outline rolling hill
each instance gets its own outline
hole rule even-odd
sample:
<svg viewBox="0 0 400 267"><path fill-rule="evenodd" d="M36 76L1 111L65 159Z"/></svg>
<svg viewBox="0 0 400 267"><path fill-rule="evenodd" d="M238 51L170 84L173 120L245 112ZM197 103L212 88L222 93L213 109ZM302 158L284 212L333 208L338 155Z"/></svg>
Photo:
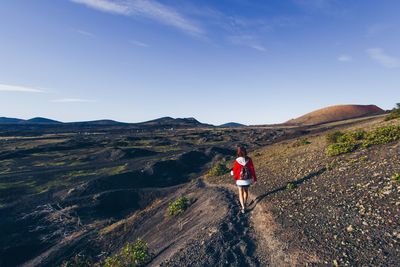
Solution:
<svg viewBox="0 0 400 267"><path fill-rule="evenodd" d="M332 122L350 119L381 114L385 111L375 105L335 105L313 111L295 119L289 120L284 124L291 125L314 125Z"/></svg>

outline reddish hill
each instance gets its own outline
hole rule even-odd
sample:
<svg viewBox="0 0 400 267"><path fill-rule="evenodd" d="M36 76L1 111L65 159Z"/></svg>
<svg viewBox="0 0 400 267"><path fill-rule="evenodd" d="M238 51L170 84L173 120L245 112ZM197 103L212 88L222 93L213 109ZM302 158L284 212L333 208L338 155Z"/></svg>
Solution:
<svg viewBox="0 0 400 267"><path fill-rule="evenodd" d="M298 118L287 121L286 124L305 125L313 125L343 120L361 117L381 114L385 111L375 105L337 105L320 109L309 113Z"/></svg>

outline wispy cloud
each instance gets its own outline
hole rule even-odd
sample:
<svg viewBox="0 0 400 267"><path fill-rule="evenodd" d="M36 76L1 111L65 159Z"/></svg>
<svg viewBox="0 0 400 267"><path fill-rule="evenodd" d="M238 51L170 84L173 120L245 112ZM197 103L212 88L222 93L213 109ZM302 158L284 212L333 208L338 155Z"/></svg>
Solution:
<svg viewBox="0 0 400 267"><path fill-rule="evenodd" d="M117 0L113 1L109 0L70 0L70 1L78 4L82 4L90 8L105 12L127 16L141 16L178 29L188 34L196 36L200 36L204 34L204 30L198 25L184 16L176 10L153 0Z"/></svg>
<svg viewBox="0 0 400 267"><path fill-rule="evenodd" d="M85 5L88 7L96 9L105 12L117 14L129 15L129 6L123 2L121 1L117 2L113 2L108 0L69 0L72 2Z"/></svg>
<svg viewBox="0 0 400 267"><path fill-rule="evenodd" d="M372 25L367 28L367 37L371 37L386 31L393 27L391 26L393 25L381 23L377 23Z"/></svg>
<svg viewBox="0 0 400 267"><path fill-rule="evenodd" d="M321 9L326 9L331 7L333 1L331 0L294 0L295 3L301 6L308 7L306 8Z"/></svg>
<svg viewBox="0 0 400 267"><path fill-rule="evenodd" d="M90 32L82 30L76 30L76 32L80 34L85 36L92 37L94 36L94 34Z"/></svg>
<svg viewBox="0 0 400 267"><path fill-rule="evenodd" d="M149 45L145 43L135 40L130 40L129 43L136 46L144 47L148 47Z"/></svg>
<svg viewBox="0 0 400 267"><path fill-rule="evenodd" d="M348 62L353 61L353 58L351 56L343 54L344 55L340 55L337 59L338 61L343 62Z"/></svg>
<svg viewBox="0 0 400 267"><path fill-rule="evenodd" d="M258 41L256 37L249 35L234 35L236 36L232 36L228 37L228 39L232 44L237 45L244 46L257 50L261 52L265 52L266 50L266 48Z"/></svg>
<svg viewBox="0 0 400 267"><path fill-rule="evenodd" d="M45 92L41 89L30 87L14 85L2 84L0 84L0 92L17 92L34 93L42 93Z"/></svg>
<svg viewBox="0 0 400 267"><path fill-rule="evenodd" d="M63 98L61 99L57 99L51 100L51 102L62 103L84 103L91 102L95 102L97 101L88 99L74 98Z"/></svg>
<svg viewBox="0 0 400 267"><path fill-rule="evenodd" d="M372 59L384 67L389 68L396 68L400 66L399 61L398 59L394 57L387 54L383 49L379 48L369 48L371 49L367 49L366 51L370 57Z"/></svg>

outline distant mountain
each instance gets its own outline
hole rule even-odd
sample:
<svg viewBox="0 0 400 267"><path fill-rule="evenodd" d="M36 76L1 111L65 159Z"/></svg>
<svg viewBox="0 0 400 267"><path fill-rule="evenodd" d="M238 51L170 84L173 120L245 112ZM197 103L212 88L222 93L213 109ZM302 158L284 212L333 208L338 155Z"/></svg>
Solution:
<svg viewBox="0 0 400 267"><path fill-rule="evenodd" d="M45 118L41 117L36 117L31 119L23 121L20 123L31 124L62 124L62 122Z"/></svg>
<svg viewBox="0 0 400 267"><path fill-rule="evenodd" d="M0 117L0 124L11 124L20 123L24 121L24 120L16 118L10 118L4 117Z"/></svg>
<svg viewBox="0 0 400 267"><path fill-rule="evenodd" d="M0 124L19 124L17 125L26 124L38 124L55 125L59 124L61 125L84 126L98 126L127 125L127 124L136 126L141 127L177 127L213 127L213 125L201 123L194 118L180 118L164 117L157 119L139 123L125 123L112 120L96 120L92 121L72 122L65 123L58 121L40 117L38 117L27 120L15 118L0 117Z"/></svg>
<svg viewBox="0 0 400 267"><path fill-rule="evenodd" d="M71 122L67 124L82 125L80 126L89 125L87 126L94 125L103 125L107 126L114 125L118 125L127 124L125 123L112 120L107 120L106 119L102 120L87 121L79 122Z"/></svg>
<svg viewBox="0 0 400 267"><path fill-rule="evenodd" d="M302 116L298 118L287 121L285 124L292 125L313 125L326 123L343 120L375 115L382 114L386 112L375 105L337 105L320 109L309 113Z"/></svg>
<svg viewBox="0 0 400 267"><path fill-rule="evenodd" d="M220 127L245 127L246 125L238 123L232 122L228 122L230 123L226 123L224 124L218 126Z"/></svg>
<svg viewBox="0 0 400 267"><path fill-rule="evenodd" d="M0 124L48 124L62 124L62 122L45 118L39 117L37 117L27 120L16 118L14 118L0 117Z"/></svg>
<svg viewBox="0 0 400 267"><path fill-rule="evenodd" d="M213 125L208 124L204 124L200 122L194 118L177 118L167 117L163 117L161 118L140 123L136 125L149 126L176 127L200 127L204 126L205 127L209 127Z"/></svg>

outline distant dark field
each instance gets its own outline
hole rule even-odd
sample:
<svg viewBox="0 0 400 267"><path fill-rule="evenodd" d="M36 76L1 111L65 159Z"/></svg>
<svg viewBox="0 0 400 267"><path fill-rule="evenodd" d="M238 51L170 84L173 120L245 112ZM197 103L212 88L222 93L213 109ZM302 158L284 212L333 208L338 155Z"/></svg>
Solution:
<svg viewBox="0 0 400 267"><path fill-rule="evenodd" d="M296 135L299 130L256 128L218 128L212 127L180 128L153 126L139 128L128 125L106 126L36 125L1 125L0 133L0 226L2 230L0 235L0 265L11 266L19 264L31 259L55 245L63 238L95 224L102 225L115 221L138 209L142 209L155 198L161 194L157 188L174 186L187 182L201 174L213 161L234 156L234 150L237 144L244 143L252 147L262 146L288 136ZM154 188L150 194L148 188ZM145 195L142 190L147 190Z"/></svg>

